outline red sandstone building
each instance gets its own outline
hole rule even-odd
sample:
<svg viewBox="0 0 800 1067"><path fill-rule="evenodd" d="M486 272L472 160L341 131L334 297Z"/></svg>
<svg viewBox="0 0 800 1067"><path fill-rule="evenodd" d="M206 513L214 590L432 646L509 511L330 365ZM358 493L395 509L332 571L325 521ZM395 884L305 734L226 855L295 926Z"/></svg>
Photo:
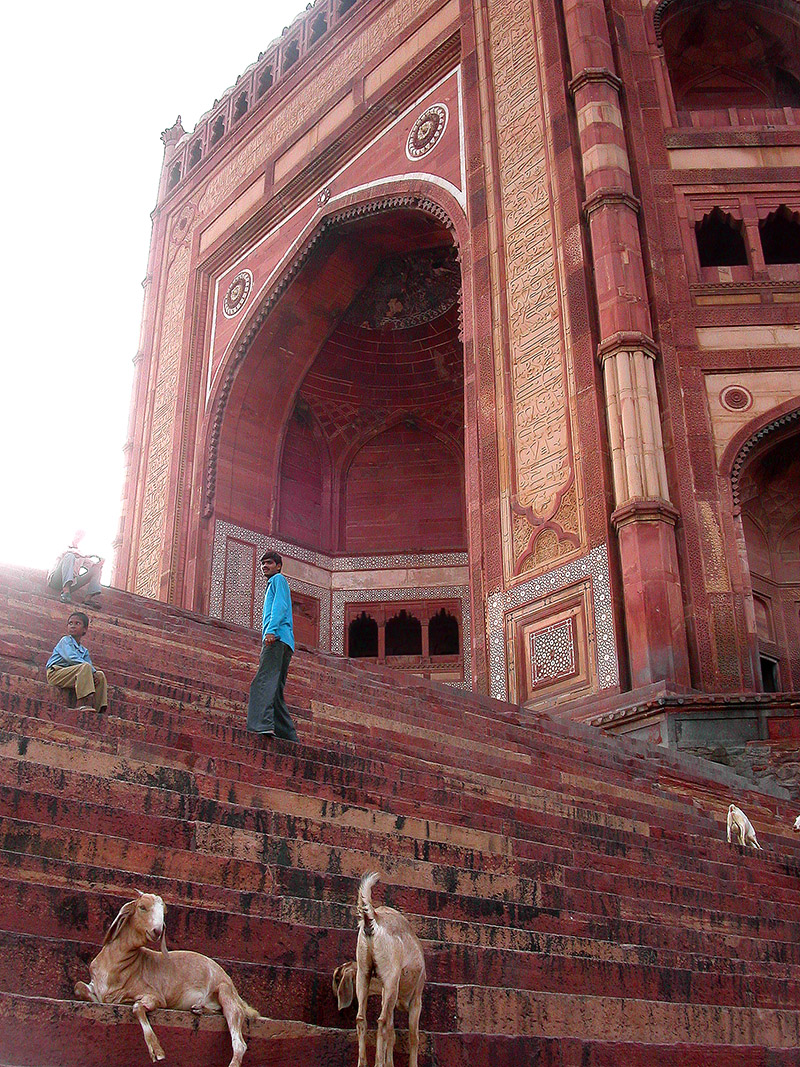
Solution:
<svg viewBox="0 0 800 1067"><path fill-rule="evenodd" d="M620 0L316 0L189 132L168 129L146 285L146 302L128 445L128 473L115 582L139 593L251 626L260 616L259 554L268 546L281 550L297 607L299 639L325 650L376 659L537 707L603 711L662 693L726 694L800 691L800 9L794 0L665 0L633 4Z"/></svg>

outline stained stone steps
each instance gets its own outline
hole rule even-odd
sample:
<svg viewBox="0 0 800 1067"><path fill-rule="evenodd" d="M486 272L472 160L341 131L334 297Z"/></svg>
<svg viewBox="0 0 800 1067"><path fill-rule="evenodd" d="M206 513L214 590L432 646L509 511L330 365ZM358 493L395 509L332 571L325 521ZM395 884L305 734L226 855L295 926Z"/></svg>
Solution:
<svg viewBox="0 0 800 1067"><path fill-rule="evenodd" d="M429 982L423 1014L422 1067L538 1065L780 1067L797 1061L800 976L800 841L791 834L793 815L782 801L752 790L727 772L482 698L300 649L293 661L287 693L300 730L300 744L252 739L244 728L244 701L259 650L257 634L116 591L107 591L102 612L91 612L90 647L111 681L111 715L77 711L45 683L44 661L63 628L65 606L41 594L36 573L0 567L0 813L0 1067L77 1067L103 1055L104 1064L148 1062L143 1039L128 1010L73 1004L68 997L121 903L137 887L160 892L167 899L169 942L213 954L227 965L247 996L281 1021L255 1023L246 1063L293 1061L293 1067L355 1061L353 1013L339 1015L329 986L332 967L354 953L357 876L369 865L384 871L378 899L405 909L427 947ZM155 1012L153 1021L172 1063L227 1063L230 1047L221 1021ZM725 845L724 813L731 798L747 809L767 850L755 855ZM397 1066L406 1064L402 1014ZM24 1022L22 1037L6 1034L11 1019Z"/></svg>

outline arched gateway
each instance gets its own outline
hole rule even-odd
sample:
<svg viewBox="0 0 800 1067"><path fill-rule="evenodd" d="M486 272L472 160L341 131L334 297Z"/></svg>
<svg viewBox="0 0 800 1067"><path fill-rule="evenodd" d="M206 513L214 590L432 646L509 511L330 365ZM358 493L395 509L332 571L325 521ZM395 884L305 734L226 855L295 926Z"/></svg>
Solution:
<svg viewBox="0 0 800 1067"><path fill-rule="evenodd" d="M790 453L772 447L733 468L749 438L800 404L800 158L791 131L800 128L795 11L783 0L710 5L699 0L669 0L636 8L609 0L315 0L187 133L178 122L164 133L165 159L156 211L128 450L129 466L115 580L136 592L251 626L262 594L255 560L267 544L280 547L297 606L300 640L329 651L397 666L494 695L636 730L644 710L691 698L702 719L704 694L750 693L798 686L794 520L786 508L797 476ZM749 716L761 731L768 700ZM665 742L664 724L641 727Z"/></svg>
<svg viewBox="0 0 800 1067"><path fill-rule="evenodd" d="M395 662L391 633L404 618L412 619L421 636L417 644L403 644L399 664L462 685L469 676L470 616L465 492L464 357L460 334L461 272L452 224L439 207L419 196L395 196L325 215L242 325L239 341L219 373L207 446L204 512L209 521L212 585L209 610L222 618L253 625L260 614L257 559L267 545L281 549L293 578L298 638L315 647L351 654L346 618L366 611L379 630L373 660ZM443 651L428 639L428 622L444 609L452 613L462 637ZM241 283L241 270L231 284L235 296Z"/></svg>

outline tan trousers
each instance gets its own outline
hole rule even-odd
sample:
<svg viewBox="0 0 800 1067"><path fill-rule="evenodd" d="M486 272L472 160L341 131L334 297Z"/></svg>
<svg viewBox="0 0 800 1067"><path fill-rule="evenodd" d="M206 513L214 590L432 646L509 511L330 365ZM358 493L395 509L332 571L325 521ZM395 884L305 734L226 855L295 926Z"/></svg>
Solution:
<svg viewBox="0 0 800 1067"><path fill-rule="evenodd" d="M91 665L86 662L65 667L53 666L48 669L46 675L48 683L59 688L74 689L79 702L91 694L96 694L95 703L98 710L108 707L106 678L101 670L93 670Z"/></svg>

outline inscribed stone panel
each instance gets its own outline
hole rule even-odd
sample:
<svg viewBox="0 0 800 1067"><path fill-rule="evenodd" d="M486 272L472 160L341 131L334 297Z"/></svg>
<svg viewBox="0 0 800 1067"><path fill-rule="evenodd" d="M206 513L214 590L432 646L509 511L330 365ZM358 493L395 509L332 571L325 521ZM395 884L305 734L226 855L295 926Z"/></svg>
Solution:
<svg viewBox="0 0 800 1067"><path fill-rule="evenodd" d="M505 247L510 338L516 499L522 508L532 510L534 520L547 520L556 512L560 495L572 475L564 359L560 330L552 219L534 29L529 0L513 0L509 3L490 5L490 43L495 85Z"/></svg>

